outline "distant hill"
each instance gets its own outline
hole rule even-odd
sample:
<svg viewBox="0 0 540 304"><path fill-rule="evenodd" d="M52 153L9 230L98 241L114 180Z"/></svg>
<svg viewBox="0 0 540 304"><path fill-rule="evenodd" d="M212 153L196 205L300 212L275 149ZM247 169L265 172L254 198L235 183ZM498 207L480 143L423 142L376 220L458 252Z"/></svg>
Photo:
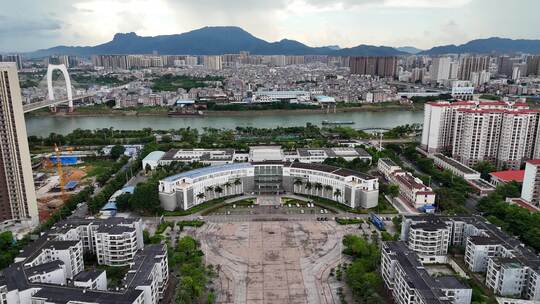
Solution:
<svg viewBox="0 0 540 304"><path fill-rule="evenodd" d="M310 47L297 41L285 39L275 42L268 42L252 35L239 27L205 27L203 28L180 34L143 37L133 33L119 33L115 35L112 41L94 46L58 46L29 53L25 55L32 58L48 56L54 54L62 54L86 56L97 54L148 54L156 51L161 54L215 55L248 51L253 54L264 55L377 55L390 56L406 54L391 47L362 45L351 48L340 49L336 46L322 47Z"/></svg>
<svg viewBox="0 0 540 304"><path fill-rule="evenodd" d="M394 48L402 52L408 53L411 54L416 54L421 52L424 51L415 47L409 46L403 46L405 47L400 47Z"/></svg>
<svg viewBox="0 0 540 304"><path fill-rule="evenodd" d="M529 53L533 54L540 53L540 40L520 39L513 39L493 37L494 38L479 39L473 40L461 45L448 45L435 47L419 53L425 55L434 55L449 54L453 53L457 54L466 53L489 54L508 54L521 52L522 53Z"/></svg>

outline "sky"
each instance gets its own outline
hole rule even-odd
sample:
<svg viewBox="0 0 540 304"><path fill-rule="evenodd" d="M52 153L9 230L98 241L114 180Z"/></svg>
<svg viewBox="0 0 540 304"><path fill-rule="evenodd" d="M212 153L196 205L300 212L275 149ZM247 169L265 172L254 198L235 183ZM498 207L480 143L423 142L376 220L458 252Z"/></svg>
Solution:
<svg viewBox="0 0 540 304"><path fill-rule="evenodd" d="M343 48L363 44L393 46L413 46L424 49L437 45L460 44L476 38L501 37L509 38L540 39L540 0L304 0L77 0L0 0L0 52L14 51L25 52L60 45L95 45L110 41L116 32L134 32L142 36L150 36L181 33L206 26L239 26L257 37L270 41L276 41L284 38L297 40L310 46L338 45Z"/></svg>

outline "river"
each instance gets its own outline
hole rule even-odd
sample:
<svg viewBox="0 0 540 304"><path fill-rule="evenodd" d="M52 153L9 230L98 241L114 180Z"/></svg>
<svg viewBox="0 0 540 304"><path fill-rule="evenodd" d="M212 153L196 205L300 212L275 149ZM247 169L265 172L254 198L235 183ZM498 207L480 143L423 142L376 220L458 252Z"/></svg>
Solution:
<svg viewBox="0 0 540 304"><path fill-rule="evenodd" d="M389 111L385 112L358 112L323 114L305 114L291 113L259 116L246 114L242 116L175 117L159 116L73 116L69 117L57 116L38 116L26 117L27 135L46 136L52 132L62 134L66 134L77 128L85 129L108 128L131 130L140 129L149 127L158 130L164 130L184 128L188 127L200 129L207 127L232 129L238 126L248 126L262 128L267 128L297 126L303 126L309 123L321 126L323 120L338 121L352 121L356 123L350 126L357 129L374 128L390 128L400 125L423 122L423 111Z"/></svg>

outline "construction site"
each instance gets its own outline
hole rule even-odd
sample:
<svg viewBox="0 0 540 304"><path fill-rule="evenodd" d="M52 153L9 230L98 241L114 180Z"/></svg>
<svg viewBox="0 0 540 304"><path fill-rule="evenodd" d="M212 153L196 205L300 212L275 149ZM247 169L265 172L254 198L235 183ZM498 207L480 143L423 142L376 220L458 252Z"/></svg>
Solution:
<svg viewBox="0 0 540 304"><path fill-rule="evenodd" d="M85 163L82 153L74 151L71 147L63 148L55 147L54 153L40 155L41 161L34 166L34 179L36 190L40 222L47 220L53 213L63 206L66 201L74 194L87 185L93 185L95 182L95 174L92 174L95 169L91 162Z"/></svg>

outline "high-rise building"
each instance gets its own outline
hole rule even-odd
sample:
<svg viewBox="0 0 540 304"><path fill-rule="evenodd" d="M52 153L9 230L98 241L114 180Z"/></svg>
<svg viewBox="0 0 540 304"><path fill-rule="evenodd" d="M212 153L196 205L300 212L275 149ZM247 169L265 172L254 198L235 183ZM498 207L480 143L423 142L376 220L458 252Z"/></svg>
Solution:
<svg viewBox="0 0 540 304"><path fill-rule="evenodd" d="M518 58L512 58L508 56L502 56L498 58L498 74L507 76L508 77L512 76L513 72L514 66L520 63L522 59Z"/></svg>
<svg viewBox="0 0 540 304"><path fill-rule="evenodd" d="M460 63L460 69L457 77L461 80L471 80L472 74L475 72L488 71L490 62L489 60L489 56L469 56L465 57L462 57Z"/></svg>
<svg viewBox="0 0 540 304"><path fill-rule="evenodd" d="M126 70L130 68L130 67L127 55L94 55L90 57L94 66L113 69L119 69Z"/></svg>
<svg viewBox="0 0 540 304"><path fill-rule="evenodd" d="M38 215L36 198L29 150L20 89L16 63L0 63L0 182L0 222L11 221L24 223L32 226L37 225L39 220Z"/></svg>
<svg viewBox="0 0 540 304"><path fill-rule="evenodd" d="M529 109L527 104L521 103L508 103L501 101L485 101L481 102L464 101L455 103L443 102L426 103L424 121L424 127L422 137L422 148L431 153L444 151L452 153L453 157L468 166L473 166L479 161L488 161L500 168L505 167L518 169L524 161L534 158L540 151L540 111Z"/></svg>
<svg viewBox="0 0 540 304"><path fill-rule="evenodd" d="M526 63L527 65L527 76L534 75L540 75L540 55L535 55L533 56L528 56L527 59Z"/></svg>
<svg viewBox="0 0 540 304"><path fill-rule="evenodd" d="M62 64L66 66L66 68L70 68L70 62L69 57L71 56L65 55L51 55L46 61L47 64L59 65Z"/></svg>
<svg viewBox="0 0 540 304"><path fill-rule="evenodd" d="M522 189L521 198L532 204L536 206L540 206L540 158L538 159L530 160L526 162L525 172Z"/></svg>
<svg viewBox="0 0 540 304"><path fill-rule="evenodd" d="M377 56L363 56L361 57L350 57L349 61L349 65L351 73L352 74L366 75L384 77L397 77L397 57Z"/></svg>
<svg viewBox="0 0 540 304"><path fill-rule="evenodd" d="M450 66L450 70L449 79L456 79L458 78L459 66L459 62L451 62Z"/></svg>
<svg viewBox="0 0 540 304"><path fill-rule="evenodd" d="M451 59L448 57L438 57L433 59L431 68L430 73L431 81L434 83L441 83L441 82L449 79L450 75L451 63Z"/></svg>
<svg viewBox="0 0 540 304"><path fill-rule="evenodd" d="M471 81L474 87L478 87L488 82L490 82L489 81L491 77L491 73L487 71L483 70L484 71L476 72L472 72L471 75Z"/></svg>
<svg viewBox="0 0 540 304"><path fill-rule="evenodd" d="M0 55L0 62L15 62L18 69L22 69L22 55L18 54L14 54L10 55Z"/></svg>
<svg viewBox="0 0 540 304"><path fill-rule="evenodd" d="M220 56L204 56L203 62L204 66L206 69L215 70L221 70L222 68L222 57Z"/></svg>

